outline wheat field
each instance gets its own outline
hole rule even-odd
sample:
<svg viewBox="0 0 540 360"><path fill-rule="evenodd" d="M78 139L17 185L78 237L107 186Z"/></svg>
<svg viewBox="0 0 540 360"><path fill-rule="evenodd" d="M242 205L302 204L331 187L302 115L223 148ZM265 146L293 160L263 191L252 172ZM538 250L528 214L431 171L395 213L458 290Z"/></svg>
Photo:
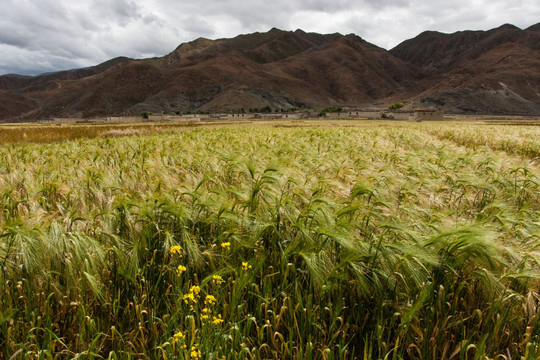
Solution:
<svg viewBox="0 0 540 360"><path fill-rule="evenodd" d="M337 121L330 123L310 121L200 127L80 128L20 126L0 129L0 145L0 353L6 359L540 359L540 167L540 127L486 124Z"/></svg>

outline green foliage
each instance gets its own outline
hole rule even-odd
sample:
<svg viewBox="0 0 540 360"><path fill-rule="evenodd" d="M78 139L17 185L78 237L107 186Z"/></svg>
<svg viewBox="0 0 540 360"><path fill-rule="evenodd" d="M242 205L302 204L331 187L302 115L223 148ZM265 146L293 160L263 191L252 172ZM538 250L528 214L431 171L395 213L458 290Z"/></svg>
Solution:
<svg viewBox="0 0 540 360"><path fill-rule="evenodd" d="M139 115L144 119L148 119L151 114L152 116L152 113L151 112L143 111L145 112L141 112Z"/></svg>
<svg viewBox="0 0 540 360"><path fill-rule="evenodd" d="M190 110L180 113L185 115L200 114L209 114L209 112L208 111L204 111L199 109L197 110L192 111Z"/></svg>
<svg viewBox="0 0 540 360"><path fill-rule="evenodd" d="M343 110L342 109L341 107L325 107L324 109L319 112L318 117L320 117L324 116L328 113L339 113Z"/></svg>
<svg viewBox="0 0 540 360"><path fill-rule="evenodd" d="M404 107L404 103L400 102L396 103L395 103L388 106L388 109L400 109Z"/></svg>
<svg viewBox="0 0 540 360"><path fill-rule="evenodd" d="M250 108L249 111L251 113L272 113L272 109L268 106L266 106L262 108Z"/></svg>
<svg viewBox="0 0 540 360"><path fill-rule="evenodd" d="M300 108L294 107L290 107L292 108L282 109L282 112L289 113L293 113L300 110Z"/></svg>
<svg viewBox="0 0 540 360"><path fill-rule="evenodd" d="M234 359L348 359L537 358L540 354L539 284L540 174L531 161L536 154L519 139L539 133L538 127L486 129L486 139L472 137L479 128L468 125L390 123L383 127L377 126L280 128L262 126L205 128L156 134L76 140L45 144L10 144L0 146L0 352L6 358L90 358L191 359L200 351L201 358ZM527 159L501 153L515 151ZM505 137L515 137L514 147Z"/></svg>

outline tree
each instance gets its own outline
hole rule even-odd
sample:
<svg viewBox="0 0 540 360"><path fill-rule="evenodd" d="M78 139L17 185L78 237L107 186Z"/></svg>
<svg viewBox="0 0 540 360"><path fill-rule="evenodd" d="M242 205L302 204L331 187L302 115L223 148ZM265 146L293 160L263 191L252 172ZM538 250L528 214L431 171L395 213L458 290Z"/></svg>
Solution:
<svg viewBox="0 0 540 360"><path fill-rule="evenodd" d="M334 113L336 112L339 113L343 110L342 109L341 107L325 107L324 109L320 111L318 115L319 117L324 116L329 112Z"/></svg>
<svg viewBox="0 0 540 360"><path fill-rule="evenodd" d="M152 114L151 112L143 111L145 112L141 112L140 115L143 119L148 119L150 114L151 116Z"/></svg>
<svg viewBox="0 0 540 360"><path fill-rule="evenodd" d="M392 109L394 110L399 109L403 107L404 107L404 103L400 102L399 103L395 103L388 106L388 109Z"/></svg>

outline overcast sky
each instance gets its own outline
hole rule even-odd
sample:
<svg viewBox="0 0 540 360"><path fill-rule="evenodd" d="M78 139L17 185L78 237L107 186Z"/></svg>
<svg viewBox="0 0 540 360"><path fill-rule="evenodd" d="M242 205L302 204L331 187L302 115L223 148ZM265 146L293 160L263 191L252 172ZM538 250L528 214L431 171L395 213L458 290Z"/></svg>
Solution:
<svg viewBox="0 0 540 360"><path fill-rule="evenodd" d="M276 27L285 30L301 29L309 32L355 34L376 45L389 49L427 29L448 32L464 30L485 30L511 23L523 29L540 22L540 2L535 0L362 0L143 0L0 0L0 73L33 74L95 65L118 56L141 58L166 55L181 43L204 37L212 39L228 37L257 31L264 32Z"/></svg>

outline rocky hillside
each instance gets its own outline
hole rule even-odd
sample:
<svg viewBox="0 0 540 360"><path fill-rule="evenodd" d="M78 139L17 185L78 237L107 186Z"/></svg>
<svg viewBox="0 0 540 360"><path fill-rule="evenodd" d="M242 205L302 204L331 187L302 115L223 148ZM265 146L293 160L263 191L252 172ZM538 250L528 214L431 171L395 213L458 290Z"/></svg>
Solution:
<svg viewBox="0 0 540 360"><path fill-rule="evenodd" d="M523 30L511 25L506 25L487 31L466 31L449 34L428 31L402 43L390 51L391 54L420 68L429 75L423 81L428 89L410 98L418 103L442 107L449 111L460 112L498 114L540 114L540 33L538 24Z"/></svg>

